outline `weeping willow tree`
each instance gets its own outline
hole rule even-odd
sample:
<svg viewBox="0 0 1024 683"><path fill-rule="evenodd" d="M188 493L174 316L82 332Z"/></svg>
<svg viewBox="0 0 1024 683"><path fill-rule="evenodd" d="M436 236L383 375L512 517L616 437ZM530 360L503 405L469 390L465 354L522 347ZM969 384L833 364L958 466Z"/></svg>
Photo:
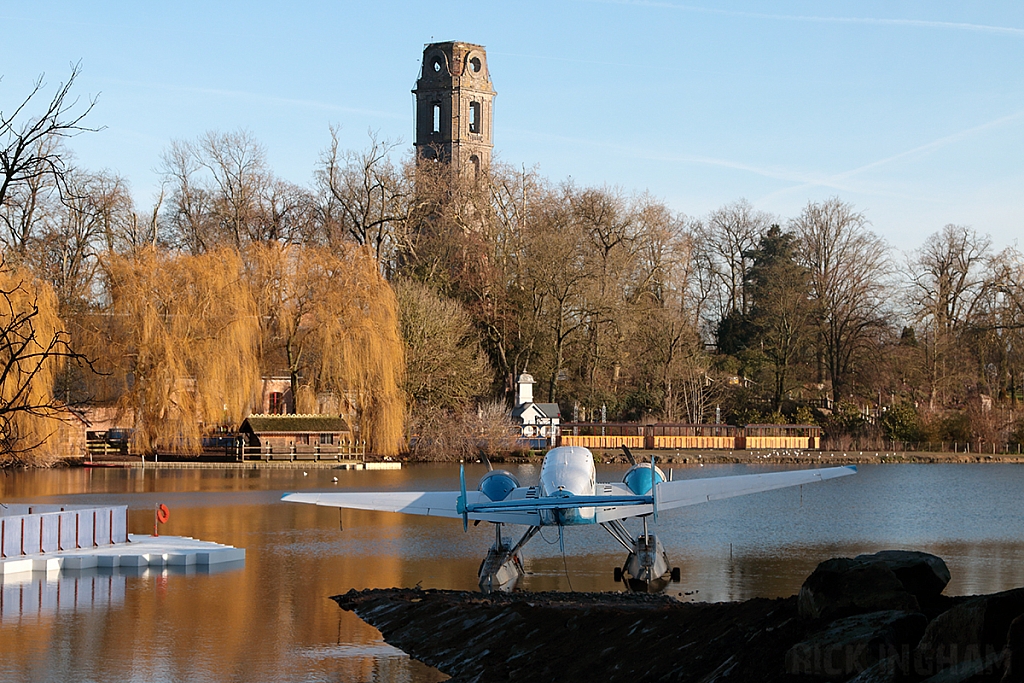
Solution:
<svg viewBox="0 0 1024 683"><path fill-rule="evenodd" d="M107 320L109 341L97 350L123 388L118 408L133 421L133 447L141 452L200 453L204 432L214 425L238 424L248 412L259 387L260 332L255 301L244 276L243 262L237 250L225 248L194 256L161 252L149 247L130 256L108 255L104 260L110 299Z"/></svg>
<svg viewBox="0 0 1024 683"><path fill-rule="evenodd" d="M69 359L82 362L83 358L71 349L69 336L58 315L58 300L53 290L26 270L0 261L0 466L45 464L58 454L65 420L71 417L69 409L53 396L54 381Z"/></svg>
<svg viewBox="0 0 1024 683"><path fill-rule="evenodd" d="M317 412L317 397L331 396L350 413L356 415L361 437L366 440L372 452L382 455L396 455L402 447L405 401L402 386L404 375L404 352L399 330L396 295L380 273L376 262L365 248L353 245L330 248L287 246L271 243L252 245L247 252L251 281L260 312L267 366L276 363L287 368L299 412Z"/></svg>

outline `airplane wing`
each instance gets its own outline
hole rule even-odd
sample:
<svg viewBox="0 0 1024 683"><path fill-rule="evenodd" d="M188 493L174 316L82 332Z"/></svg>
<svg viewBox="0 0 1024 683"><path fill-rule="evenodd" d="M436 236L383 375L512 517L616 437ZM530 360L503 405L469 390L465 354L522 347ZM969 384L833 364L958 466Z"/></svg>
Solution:
<svg viewBox="0 0 1024 683"><path fill-rule="evenodd" d="M626 487L616 484L598 484L595 496L570 495L537 497L535 488L523 487L514 490L506 500L492 501L479 491L289 493L281 497L283 501L353 509L381 511L526 525L540 525L542 511L588 507L596 509L596 521L601 522L651 514L660 511L726 498L821 481L856 473L856 466L841 467L685 480L657 483L654 495L633 495Z"/></svg>
<svg viewBox="0 0 1024 683"><path fill-rule="evenodd" d="M352 509L393 512L430 516L453 518L464 517L458 506L462 491L429 491L425 492L336 492L314 493L290 493L283 496L282 501ZM467 513L469 520L528 525L538 525L540 521L539 508L528 506L520 509L473 511ZM466 491L467 509L481 502L492 502L479 491Z"/></svg>
<svg viewBox="0 0 1024 683"><path fill-rule="evenodd" d="M839 467L741 475L662 482L655 486L656 505L644 505L624 507L616 506L597 509L597 521L602 522L648 514L696 504L722 499L817 482L853 474L857 471L855 466Z"/></svg>

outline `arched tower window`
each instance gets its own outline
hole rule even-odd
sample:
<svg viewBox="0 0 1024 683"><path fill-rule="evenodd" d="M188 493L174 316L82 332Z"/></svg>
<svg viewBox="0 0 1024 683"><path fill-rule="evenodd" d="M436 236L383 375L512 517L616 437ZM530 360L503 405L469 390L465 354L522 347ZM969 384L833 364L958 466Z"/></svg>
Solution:
<svg viewBox="0 0 1024 683"><path fill-rule="evenodd" d="M434 103L432 110L432 133L441 133L441 107L440 103Z"/></svg>
<svg viewBox="0 0 1024 683"><path fill-rule="evenodd" d="M481 103L476 101L470 102L470 107L469 128L470 132L478 134L482 132Z"/></svg>

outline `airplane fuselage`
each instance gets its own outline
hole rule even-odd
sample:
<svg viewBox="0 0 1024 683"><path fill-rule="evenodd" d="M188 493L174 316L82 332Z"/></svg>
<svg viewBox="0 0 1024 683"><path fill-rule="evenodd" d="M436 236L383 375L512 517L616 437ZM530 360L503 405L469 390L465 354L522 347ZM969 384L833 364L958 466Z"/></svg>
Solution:
<svg viewBox="0 0 1024 683"><path fill-rule="evenodd" d="M596 471L592 454L588 449L581 447L566 446L553 449L546 454L542 464L539 485L539 495L557 497L594 496L596 487ZM584 507L541 512L541 525L567 525L594 524L596 520L594 507Z"/></svg>

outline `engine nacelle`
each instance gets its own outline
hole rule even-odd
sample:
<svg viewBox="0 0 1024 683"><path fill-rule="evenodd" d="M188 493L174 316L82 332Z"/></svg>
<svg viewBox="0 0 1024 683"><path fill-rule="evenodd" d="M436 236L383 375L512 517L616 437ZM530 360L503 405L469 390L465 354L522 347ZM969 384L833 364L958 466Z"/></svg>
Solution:
<svg viewBox="0 0 1024 683"><path fill-rule="evenodd" d="M520 486L518 479L510 472L502 470L492 470L485 474L481 479L477 489L493 502L502 501L516 488Z"/></svg>
<svg viewBox="0 0 1024 683"><path fill-rule="evenodd" d="M630 468L625 475L622 482L627 486L634 495L645 495L651 492L652 486L651 463L638 463ZM658 466L654 466L654 483L660 483L666 481L664 474Z"/></svg>

